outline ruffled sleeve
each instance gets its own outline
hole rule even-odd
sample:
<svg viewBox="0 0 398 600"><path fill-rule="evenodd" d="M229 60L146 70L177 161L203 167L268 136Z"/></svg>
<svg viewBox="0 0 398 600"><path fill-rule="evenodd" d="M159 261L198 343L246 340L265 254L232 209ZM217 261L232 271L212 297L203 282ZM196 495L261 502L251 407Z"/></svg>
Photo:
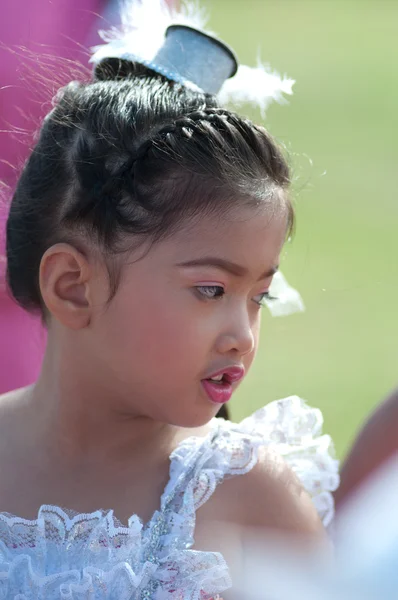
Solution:
<svg viewBox="0 0 398 600"><path fill-rule="evenodd" d="M258 448L268 446L281 455L299 478L311 497L325 527L331 523L334 513L334 503L332 493L339 486L338 462L335 457L333 442L330 436L322 433L323 419L321 411L310 407L300 397L292 396L267 405L239 423L231 426L226 423L222 443L224 451L223 465L224 477L245 473L252 469L258 460ZM230 448L230 452L224 452Z"/></svg>

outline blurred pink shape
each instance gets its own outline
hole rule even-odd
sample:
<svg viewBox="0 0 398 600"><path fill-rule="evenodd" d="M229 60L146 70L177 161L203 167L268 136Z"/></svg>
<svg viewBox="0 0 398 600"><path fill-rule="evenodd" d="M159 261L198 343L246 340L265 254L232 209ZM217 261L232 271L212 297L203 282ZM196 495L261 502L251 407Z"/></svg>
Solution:
<svg viewBox="0 0 398 600"><path fill-rule="evenodd" d="M4 257L5 241L5 226L10 199L21 167L31 147L34 131L38 129L49 107L45 100L51 100L51 91L45 99L45 89L40 80L43 75L40 66L44 56L78 61L87 67L87 48L100 41L96 33L98 28L108 28L110 22L103 10L109 10L113 6L100 0L2 0L0 26L0 182L6 184L5 193L1 195L0 216L0 268L0 393L30 384L37 378L42 360L46 336L40 320L25 313L11 300L4 285L5 263ZM62 66L59 70L55 59L52 69L45 75L51 79L51 73L56 74L55 88L66 83L72 78L64 62L60 61ZM39 79L36 87L34 81L35 75ZM105 16L101 21L100 14Z"/></svg>

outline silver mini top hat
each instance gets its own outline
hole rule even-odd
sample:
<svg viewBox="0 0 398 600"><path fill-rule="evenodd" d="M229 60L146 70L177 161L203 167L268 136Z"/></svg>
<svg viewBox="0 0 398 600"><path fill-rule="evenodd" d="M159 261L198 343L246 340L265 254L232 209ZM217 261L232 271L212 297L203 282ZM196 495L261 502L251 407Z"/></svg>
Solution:
<svg viewBox="0 0 398 600"><path fill-rule="evenodd" d="M109 68L123 75L123 70L113 62L119 60L141 64L173 81L180 83L190 88L214 95L218 93L226 80L234 75L238 68L238 63L234 53L226 44L200 30L190 26L174 24L168 27L165 33L164 42L153 59L149 60L130 50L124 40L114 42L102 47L92 59L96 64L95 72L98 77Z"/></svg>
<svg viewBox="0 0 398 600"><path fill-rule="evenodd" d="M207 93L217 94L225 81L237 73L238 63L234 53L227 45L215 38L197 29L182 25L172 25L167 30L164 44L153 60L151 68L173 80L187 85L192 84Z"/></svg>

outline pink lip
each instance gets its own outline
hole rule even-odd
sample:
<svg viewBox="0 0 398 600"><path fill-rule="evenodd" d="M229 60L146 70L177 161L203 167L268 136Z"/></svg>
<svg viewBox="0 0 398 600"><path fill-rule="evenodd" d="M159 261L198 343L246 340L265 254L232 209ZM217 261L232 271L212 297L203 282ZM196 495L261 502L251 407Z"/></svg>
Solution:
<svg viewBox="0 0 398 600"><path fill-rule="evenodd" d="M210 400L214 403L219 404L223 404L229 401L233 392L233 384L239 382L244 376L245 372L243 367L236 366L223 369L209 375L209 377L202 380L202 384ZM224 377L223 381L219 383L214 383L209 380L222 374Z"/></svg>

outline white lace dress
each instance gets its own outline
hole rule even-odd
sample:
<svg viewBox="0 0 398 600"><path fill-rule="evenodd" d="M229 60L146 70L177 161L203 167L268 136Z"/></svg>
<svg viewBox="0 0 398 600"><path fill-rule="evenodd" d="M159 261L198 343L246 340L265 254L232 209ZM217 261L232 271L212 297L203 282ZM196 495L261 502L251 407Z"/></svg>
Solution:
<svg viewBox="0 0 398 600"><path fill-rule="evenodd" d="M0 600L145 600L203 600L222 593L231 585L227 566L221 554L192 550L196 510L209 499L216 487L224 478L247 473L256 464L258 448L265 445L273 447L280 452L298 475L309 492L326 526L330 523L333 513L332 492L338 485L338 468L329 436L321 435L322 417L320 411L308 407L296 396L268 405L238 425L214 418L211 433L205 438L190 437L183 442L171 455L170 479L162 496L161 507L145 526L136 515L131 517L127 527L120 526L111 511L100 510L89 514L72 514L54 506L42 506L36 520L30 521L7 514L0 514Z"/></svg>

